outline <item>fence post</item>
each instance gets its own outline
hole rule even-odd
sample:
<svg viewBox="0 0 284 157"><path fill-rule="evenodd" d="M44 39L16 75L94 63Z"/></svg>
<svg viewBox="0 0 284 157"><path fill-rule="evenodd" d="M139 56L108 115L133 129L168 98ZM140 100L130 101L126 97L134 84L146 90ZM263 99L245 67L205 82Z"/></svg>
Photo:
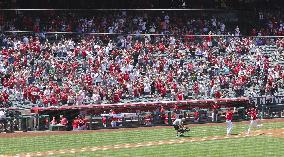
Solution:
<svg viewBox="0 0 284 157"><path fill-rule="evenodd" d="M169 113L168 111L168 125L172 125L172 117L170 116L172 116L170 111Z"/></svg>

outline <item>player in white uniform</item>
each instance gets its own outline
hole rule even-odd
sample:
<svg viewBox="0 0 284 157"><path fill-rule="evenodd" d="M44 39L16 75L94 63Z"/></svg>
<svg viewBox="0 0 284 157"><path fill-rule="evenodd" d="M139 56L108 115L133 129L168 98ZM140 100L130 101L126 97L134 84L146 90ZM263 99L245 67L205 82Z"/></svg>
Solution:
<svg viewBox="0 0 284 157"><path fill-rule="evenodd" d="M257 113L256 109L253 108L249 110L248 115L250 115L251 119L247 133L248 135L253 127L258 128L262 126L263 125L258 125L257 122Z"/></svg>
<svg viewBox="0 0 284 157"><path fill-rule="evenodd" d="M180 128L181 130L184 126L183 125L183 121L186 119L182 118L181 114L173 123L174 129L176 130L176 134L178 134L175 136L180 137L178 136L183 136L183 133L180 132Z"/></svg>

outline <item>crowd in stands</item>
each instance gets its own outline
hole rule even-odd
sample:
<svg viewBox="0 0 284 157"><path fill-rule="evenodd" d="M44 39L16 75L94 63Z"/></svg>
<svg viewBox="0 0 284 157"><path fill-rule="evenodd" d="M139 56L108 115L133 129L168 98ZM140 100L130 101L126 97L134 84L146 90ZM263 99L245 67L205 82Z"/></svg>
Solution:
<svg viewBox="0 0 284 157"><path fill-rule="evenodd" d="M9 20L4 20L0 27L0 31L31 31L39 34L39 36L45 40L47 32L65 32L88 33L112 33L133 34L137 34L137 35L146 33L151 34L182 35L190 35L192 34L207 35L208 33L220 35L225 35L229 33L235 35L251 35L255 36L260 35L264 36L267 35L283 35L284 24L282 11L272 13L259 11L260 12L252 12L248 19L253 17L254 19L250 21L242 21L238 18L245 18L238 14L230 14L227 16L221 16L215 13L206 12L202 13L198 12L155 11L108 11L84 12L80 14L75 12L42 11L39 12L20 12L16 14L8 15L10 14L4 15L3 19L9 18ZM250 25L239 29L238 25ZM242 33L238 30L242 29Z"/></svg>
<svg viewBox="0 0 284 157"><path fill-rule="evenodd" d="M168 12L140 12L136 13L124 11L116 12L102 12L102 11L80 16L75 13L67 13L59 14L55 11L49 11L47 12L42 12L40 17L35 15L19 14L14 17L11 21L6 22L2 29L6 31L33 31L39 33L44 36L46 32L66 32L89 33L113 33L136 34L146 33L155 34L203 34L207 34L210 32L217 34L222 34L226 33L225 22L215 17L206 18L204 17L197 18L186 12L182 13ZM95 14L95 16L91 15Z"/></svg>
<svg viewBox="0 0 284 157"><path fill-rule="evenodd" d="M239 0L235 1L229 0L125 0L121 1L113 0L104 1L98 0L78 0L75 2L68 0L51 0L40 2L36 0L15 0L11 1L0 1L0 8L26 8L47 9L45 8L60 9L64 8L67 9L99 9L103 8L108 9L106 8L119 9L127 9L150 8L161 9L168 8L194 8L217 9L239 9L243 10L248 9L254 10L255 9L266 9L268 8L272 10L281 9L281 6L283 6L283 2L278 0Z"/></svg>
<svg viewBox="0 0 284 157"><path fill-rule="evenodd" d="M33 104L44 106L56 106L70 104L80 105L86 103L113 103L126 102L131 100L140 101L144 99L169 100L199 99L264 95L275 95L280 93L284 87L284 78L283 65L280 61L283 57L284 38L259 38L242 36L242 31L237 25L232 29L227 28L227 24L218 18L200 19L189 18L185 15L180 17L173 17L165 13L158 17L148 16L144 13L140 16L128 15L128 12L121 12L114 16L104 16L89 18L80 18L70 15L57 18L52 14L45 19L34 19L23 16L5 26L3 30L35 30L36 35L27 36L18 34L11 35L3 34L1 38L0 68L1 84L0 105L7 107L10 101L24 102L29 101ZM255 30L255 35L269 35L274 34L283 35L283 21L267 18L263 23L263 29ZM48 40L43 31L73 31L82 33L91 32L124 33L120 35L86 35L73 37L59 36L53 41ZM273 45L273 53L267 54L262 46ZM141 35L141 33L156 33L165 35ZM221 35L230 33L234 36L214 36L213 34ZM193 34L206 34L209 36L197 37ZM264 32L269 29L269 33Z"/></svg>

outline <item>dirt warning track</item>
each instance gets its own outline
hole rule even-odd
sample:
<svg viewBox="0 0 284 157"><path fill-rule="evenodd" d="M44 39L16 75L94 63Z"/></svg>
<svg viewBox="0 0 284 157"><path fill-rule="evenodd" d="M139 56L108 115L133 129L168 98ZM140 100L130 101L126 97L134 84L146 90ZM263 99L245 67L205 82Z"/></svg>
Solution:
<svg viewBox="0 0 284 157"><path fill-rule="evenodd" d="M25 132L7 133L0 133L0 138L9 138L26 137L45 136L56 135L75 134L86 134L100 132L105 132L122 131L141 130L149 130L165 128L172 128L172 126L154 126L152 127L147 127L129 128L110 129L91 130L79 131L37 131ZM207 123L203 124L189 124L189 127L202 126L226 126L226 123ZM284 118L276 118L274 119L265 119L261 120L261 123L281 122L284 122ZM232 122L235 124L249 124L249 121L242 121L240 122Z"/></svg>

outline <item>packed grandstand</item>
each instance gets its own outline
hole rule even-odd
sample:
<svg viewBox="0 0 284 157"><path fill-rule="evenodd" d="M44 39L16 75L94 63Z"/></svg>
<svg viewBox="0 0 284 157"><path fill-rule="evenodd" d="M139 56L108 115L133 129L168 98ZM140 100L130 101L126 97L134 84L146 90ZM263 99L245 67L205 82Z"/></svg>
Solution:
<svg viewBox="0 0 284 157"><path fill-rule="evenodd" d="M180 100L245 97L268 95L284 95L284 55L283 51L284 43L284 26L283 15L275 12L253 12L257 18L250 22L256 25L249 27L244 25L240 19L234 14L228 15L230 20L223 18L224 14L193 13L173 11L123 11L98 11L94 13L79 13L68 11L61 12L51 11L42 11L38 14L25 11L9 12L4 14L10 18L1 25L0 47L0 71L1 83L0 106L5 107L15 106L20 107L73 105L166 100Z"/></svg>

